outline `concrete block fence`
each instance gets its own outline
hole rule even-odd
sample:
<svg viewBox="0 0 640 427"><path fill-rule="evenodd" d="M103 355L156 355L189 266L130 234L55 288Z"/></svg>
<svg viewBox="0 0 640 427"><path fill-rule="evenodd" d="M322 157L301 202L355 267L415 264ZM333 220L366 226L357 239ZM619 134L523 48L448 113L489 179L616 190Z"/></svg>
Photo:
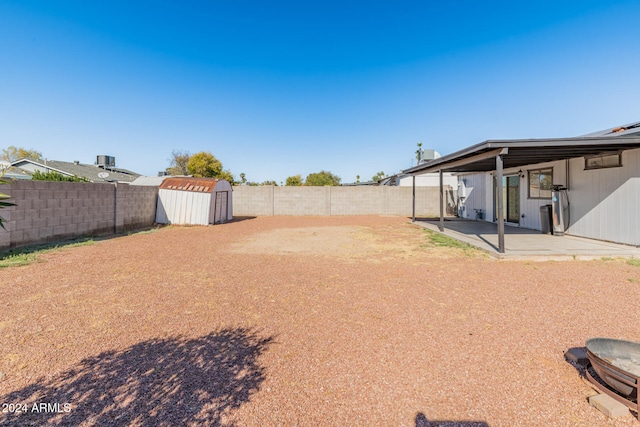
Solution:
<svg viewBox="0 0 640 427"><path fill-rule="evenodd" d="M386 186L304 187L248 186L235 186L233 196L233 216L310 215L401 215L409 217L412 215L412 187ZM436 217L440 215L438 187L416 187L416 217ZM455 205L455 196L449 186L446 186L447 205Z"/></svg>
<svg viewBox="0 0 640 427"><path fill-rule="evenodd" d="M10 195L14 206L0 210L0 214L5 220L5 230L0 229L0 251L23 246L60 241L83 236L115 234L151 226L155 221L158 187L107 184L54 182L20 180L0 186L0 192ZM233 197L233 216L313 215L320 216L343 215L412 215L412 187L307 187L235 186ZM439 217L439 189L435 187L416 187L416 217ZM447 204L452 206L455 196L447 186Z"/></svg>
<svg viewBox="0 0 640 427"><path fill-rule="evenodd" d="M7 208L1 209L0 214L5 220L5 230L0 229L0 250L35 244L59 241L82 236L114 234L150 226L154 224L158 188L152 187L130 186L126 184L107 184L33 181L27 180L20 180L4 185L0 185L0 192L10 195L9 201L17 205Z"/></svg>

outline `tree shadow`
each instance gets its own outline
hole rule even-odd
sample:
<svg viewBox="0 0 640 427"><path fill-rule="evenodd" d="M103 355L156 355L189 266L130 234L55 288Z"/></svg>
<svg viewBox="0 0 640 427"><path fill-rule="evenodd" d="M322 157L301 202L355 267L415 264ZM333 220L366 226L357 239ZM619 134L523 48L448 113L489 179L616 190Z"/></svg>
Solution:
<svg viewBox="0 0 640 427"><path fill-rule="evenodd" d="M232 412L250 399L251 395L257 392L265 378L265 369L257 363L259 357L273 341L272 337L262 338L249 329L225 329L196 339L177 337L144 341L119 352L111 351L85 359L69 370L49 380L40 379L35 383L0 397L0 402L26 404L28 410L23 413L0 413L0 426L57 425L73 426L86 425L186 426L193 425L220 426L234 425L226 419ZM33 404L50 404L43 412L33 411Z"/></svg>
<svg viewBox="0 0 640 427"><path fill-rule="evenodd" d="M415 418L415 427L489 427L488 423L481 421L470 421L466 420L462 421L457 421L435 420L429 421L423 413L419 412Z"/></svg>

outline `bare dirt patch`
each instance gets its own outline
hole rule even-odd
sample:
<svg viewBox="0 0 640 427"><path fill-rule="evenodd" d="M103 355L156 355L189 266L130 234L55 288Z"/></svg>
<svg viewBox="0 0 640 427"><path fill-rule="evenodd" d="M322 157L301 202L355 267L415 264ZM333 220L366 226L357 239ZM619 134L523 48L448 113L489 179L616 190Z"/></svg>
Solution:
<svg viewBox="0 0 640 427"><path fill-rule="evenodd" d="M0 404L69 403L70 412L16 414L0 413L0 425L364 425L399 426L434 425L513 426L638 426L632 417L608 420L585 401L594 392L562 355L569 348L583 346L586 339L601 336L640 341L636 301L640 301L640 268L623 262L600 261L562 262L499 262L452 247L435 247L420 228L399 217L272 217L246 220L213 227L168 227L152 233L122 237L47 253L36 264L0 270Z"/></svg>
<svg viewBox="0 0 640 427"><path fill-rule="evenodd" d="M363 227L336 226L330 227L284 228L263 232L231 246L231 251L235 253L256 254L297 254L334 256L355 255L368 252L372 249L365 245Z"/></svg>
<svg viewBox="0 0 640 427"><path fill-rule="evenodd" d="M480 251L462 251L445 247L438 247L425 236L429 231L417 232L414 226L407 222L375 227L353 226L337 226L279 228L258 233L231 245L229 249L232 253L243 254L278 255L296 254L339 258L343 260L369 258L373 260L411 259L438 258L460 255L464 253L468 256L484 256Z"/></svg>

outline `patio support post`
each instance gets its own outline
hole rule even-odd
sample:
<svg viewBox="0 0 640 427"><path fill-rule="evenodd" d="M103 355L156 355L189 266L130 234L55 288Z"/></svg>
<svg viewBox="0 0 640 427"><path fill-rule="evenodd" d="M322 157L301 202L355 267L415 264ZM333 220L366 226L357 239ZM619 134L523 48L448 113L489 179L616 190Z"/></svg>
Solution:
<svg viewBox="0 0 640 427"><path fill-rule="evenodd" d="M444 233L444 199L443 178L443 171L441 168L439 171L439 177L440 199L440 211L439 230Z"/></svg>
<svg viewBox="0 0 640 427"><path fill-rule="evenodd" d="M497 199L497 214L498 242L498 253L505 253L504 235L505 229L504 221L503 194L503 158L502 154L496 155L496 167Z"/></svg>
<svg viewBox="0 0 640 427"><path fill-rule="evenodd" d="M416 186L415 184L416 178L414 174L412 177L412 220L415 224L415 206L416 202L415 198L416 198L415 194Z"/></svg>

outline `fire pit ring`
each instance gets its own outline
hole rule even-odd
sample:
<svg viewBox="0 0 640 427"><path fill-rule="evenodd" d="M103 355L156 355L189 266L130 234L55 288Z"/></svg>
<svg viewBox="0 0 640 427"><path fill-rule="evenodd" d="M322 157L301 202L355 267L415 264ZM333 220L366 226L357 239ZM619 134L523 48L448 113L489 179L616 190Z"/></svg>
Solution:
<svg viewBox="0 0 640 427"><path fill-rule="evenodd" d="M611 388L606 387L597 379L593 377L589 369L587 369L587 376L591 384L598 390L610 396L640 414L640 403L638 399L638 387L640 383L640 343L622 340L603 338L593 338L586 341L587 356L593 369L599 378Z"/></svg>

